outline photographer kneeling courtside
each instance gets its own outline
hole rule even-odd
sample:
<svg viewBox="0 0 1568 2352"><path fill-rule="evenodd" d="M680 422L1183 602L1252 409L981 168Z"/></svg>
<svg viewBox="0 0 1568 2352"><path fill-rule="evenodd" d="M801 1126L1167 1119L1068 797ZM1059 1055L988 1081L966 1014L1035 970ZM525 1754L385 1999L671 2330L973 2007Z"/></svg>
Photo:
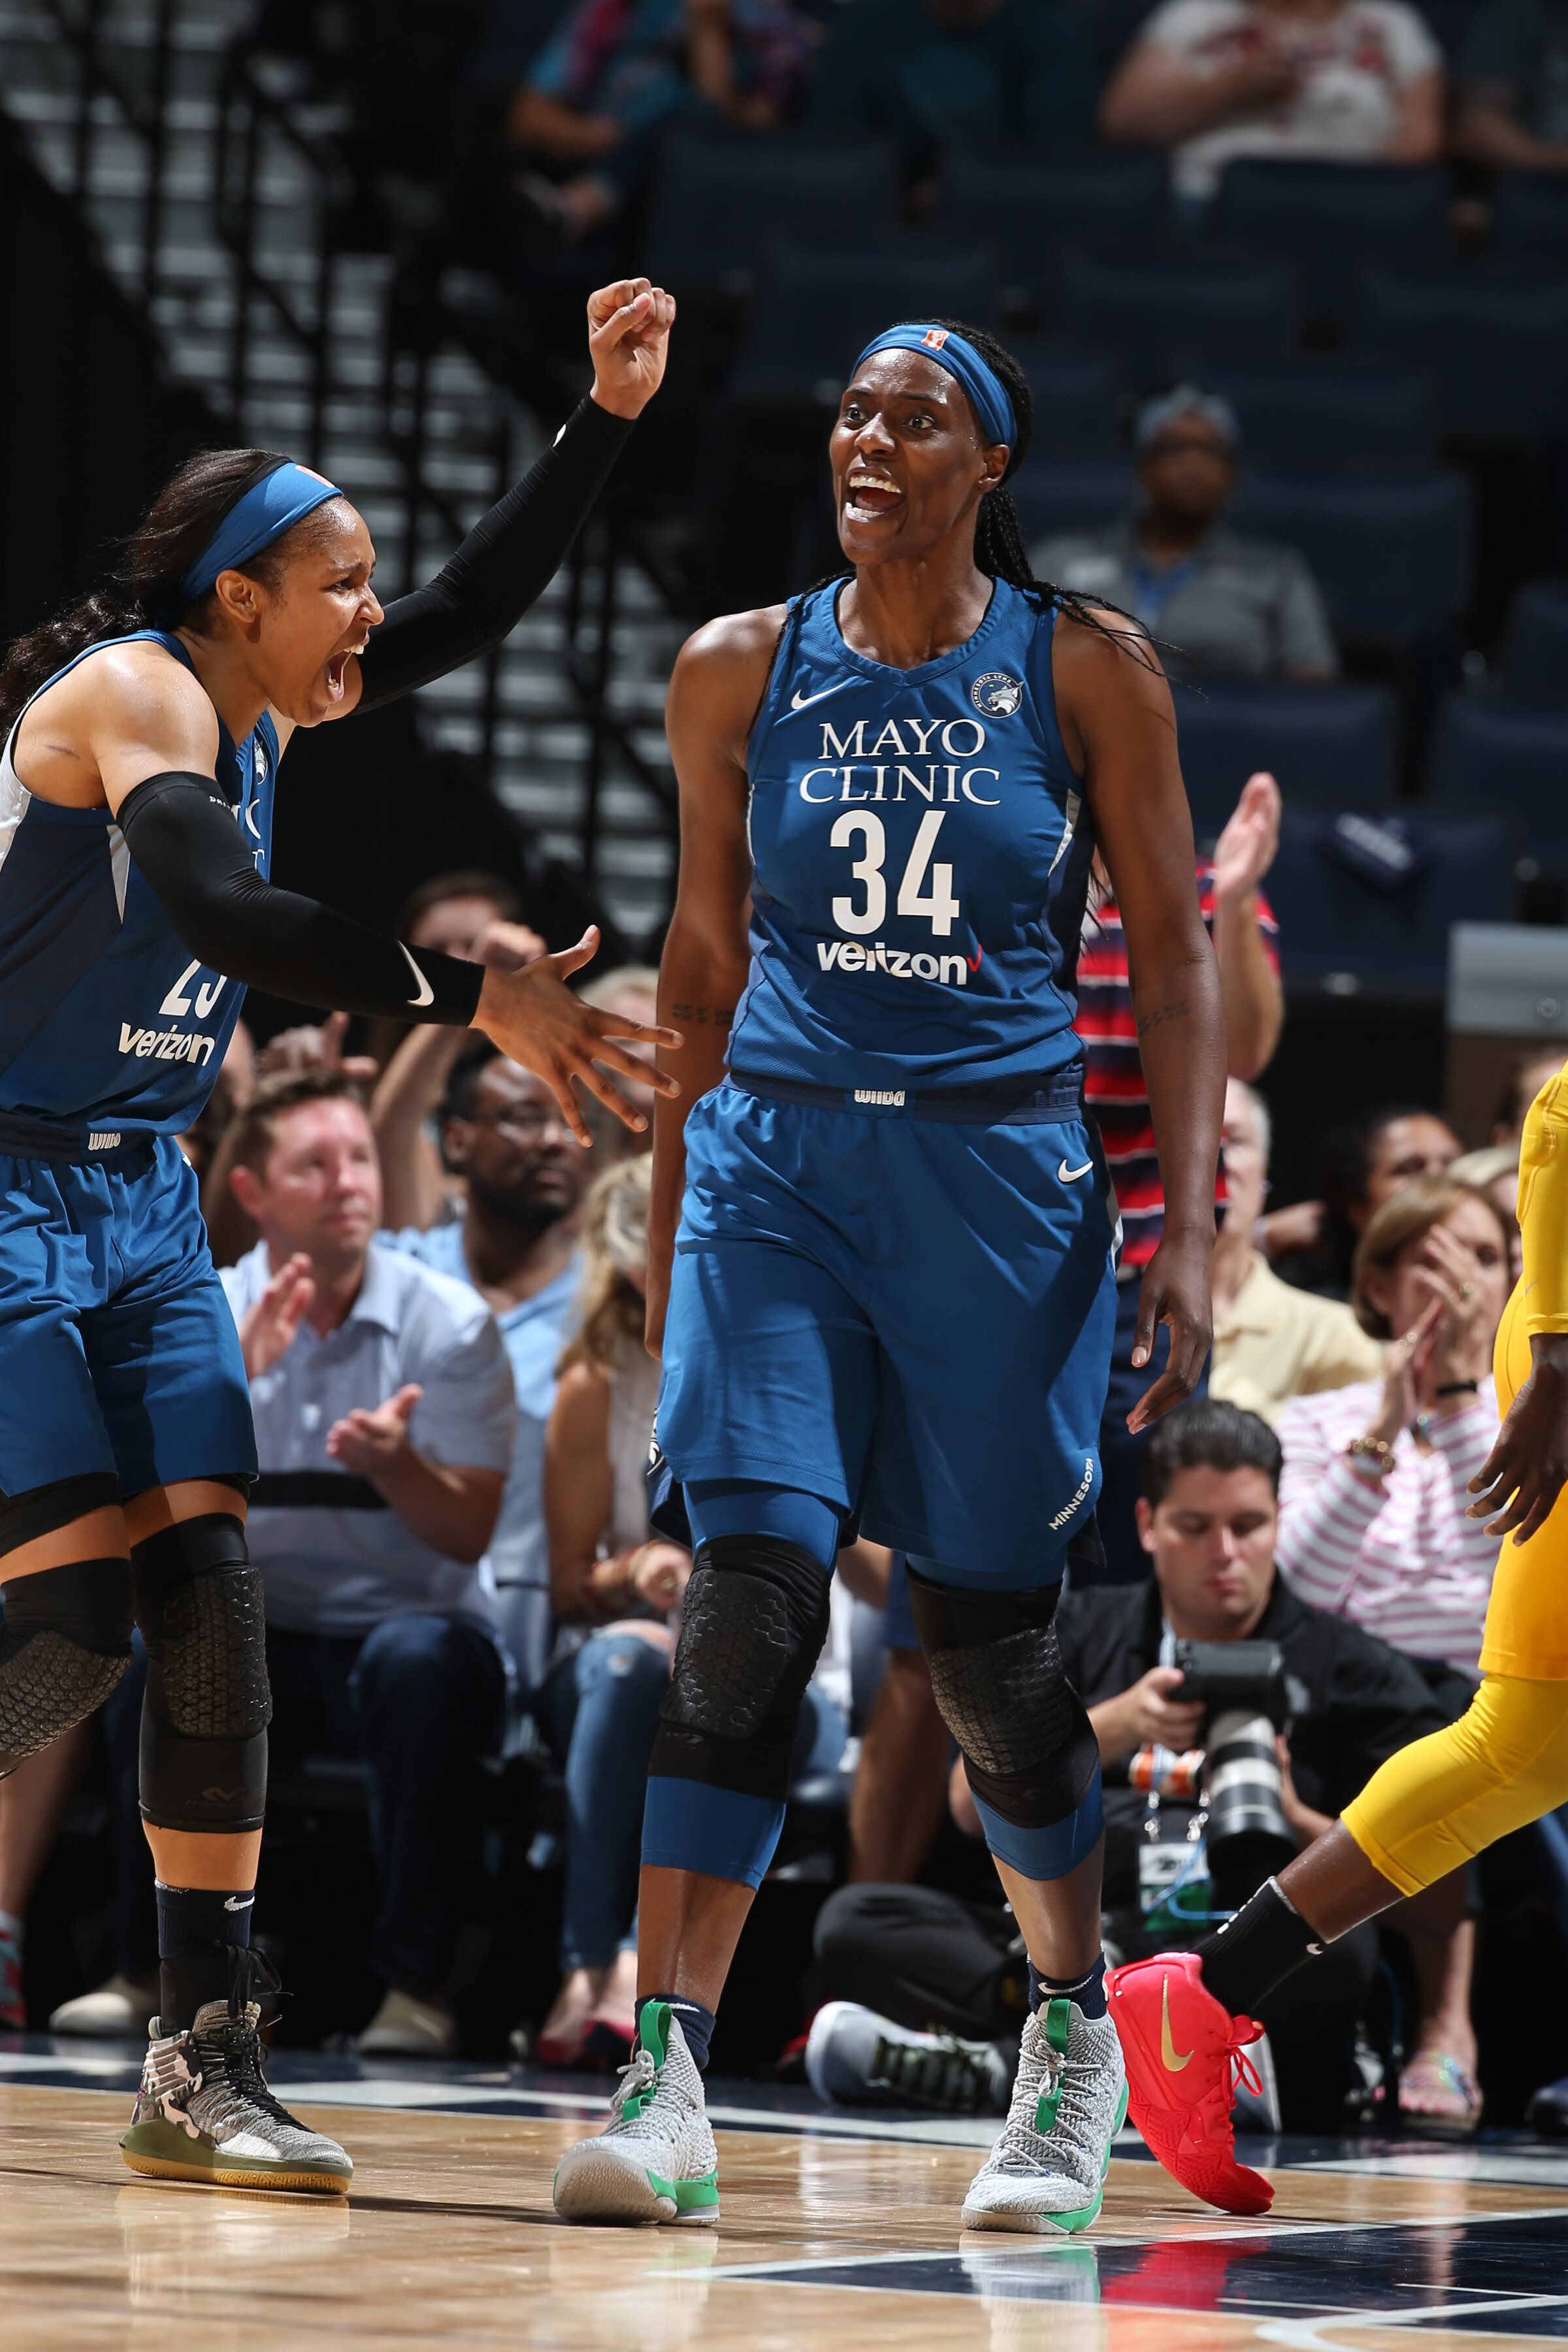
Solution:
<svg viewBox="0 0 1568 2352"><path fill-rule="evenodd" d="M1382 1642L1294 1597L1274 1567L1280 1444L1258 1416L1204 1397L1156 1423L1145 1451L1138 1529L1154 1570L1149 1583L1067 1593L1055 1618L1066 1674L1086 1705L1100 1744L1105 1787L1107 1937L1129 1958L1192 1941L1325 1829L1388 1756L1439 1727L1442 1717L1416 1669ZM932 1889L850 1885L831 1897L817 1920L815 1987L834 1996L815 2020L807 2068L818 2090L850 2103L982 2105L990 2074L1006 2075L978 2048L965 2067L949 2041L944 2057L925 2029L986 2042L1016 2031L1005 2000L1015 1921ZM1370 1926L1345 1936L1263 2005L1286 2129L1342 2128L1356 2024L1368 2010L1380 1959L1377 1931ZM1429 1941L1451 1937L1466 1914L1462 1874L1392 1913L1386 1924ZM961 1827L974 1827L961 1764L955 1768L952 1807Z"/></svg>

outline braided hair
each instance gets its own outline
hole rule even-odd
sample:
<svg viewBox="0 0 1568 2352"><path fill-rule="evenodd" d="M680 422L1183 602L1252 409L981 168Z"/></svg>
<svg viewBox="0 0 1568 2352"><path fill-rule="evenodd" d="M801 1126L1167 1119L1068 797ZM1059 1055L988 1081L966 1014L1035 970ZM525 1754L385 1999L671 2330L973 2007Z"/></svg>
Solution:
<svg viewBox="0 0 1568 2352"><path fill-rule="evenodd" d="M909 323L934 324L960 336L977 352L1003 384L1011 403L1017 426L1002 481L983 496L976 515L974 546L975 567L989 577L1003 580L1037 601L1044 610L1054 604L1080 625L1095 631L1148 667L1150 638L1142 623L1103 597L1089 597L1035 577L1016 503L1005 485L1025 462L1033 435L1033 395L1026 375L1016 357L990 333L959 320L941 319ZM850 566L816 582L795 608L797 624L807 597L853 573ZM1131 625L1128 630L1108 628L1099 614L1105 610L1114 611Z"/></svg>

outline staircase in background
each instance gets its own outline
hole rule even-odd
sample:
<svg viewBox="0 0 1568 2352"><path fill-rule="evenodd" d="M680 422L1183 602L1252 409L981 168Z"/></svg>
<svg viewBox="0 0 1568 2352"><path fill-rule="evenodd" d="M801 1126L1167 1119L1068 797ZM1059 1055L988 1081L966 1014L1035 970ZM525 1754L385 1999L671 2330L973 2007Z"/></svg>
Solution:
<svg viewBox="0 0 1568 2352"><path fill-rule="evenodd" d="M455 347L435 350L416 383L407 357L388 367L385 313L393 265L386 256L336 252L323 270L323 193L342 123L331 109L290 100L283 75L257 74L274 101L252 116L228 71L233 45L254 14L249 0L0 0L0 98L52 185L79 199L118 285L149 310L173 376L200 387L242 442L283 448L320 465L354 499L373 530L384 593L430 575L506 480L515 478L544 443L540 425ZM489 664L477 664L421 691L421 718L432 743L479 757L496 794L543 855L580 866L609 913L634 941L665 916L673 888L673 829L666 812L671 780L662 726L665 681L683 629L635 564L616 562L605 653L603 535L591 525L574 576L563 572ZM226 152L230 220L249 177L255 212L247 245L256 266L240 315L241 269L214 204L219 152ZM85 116L81 100L84 45L89 34L96 87ZM639 781L616 739L620 728L657 788ZM601 675L607 727L593 725L592 698ZM289 307L295 325L285 326L258 277ZM415 405L420 428L412 467L406 459ZM588 681L588 703L570 684L573 669Z"/></svg>

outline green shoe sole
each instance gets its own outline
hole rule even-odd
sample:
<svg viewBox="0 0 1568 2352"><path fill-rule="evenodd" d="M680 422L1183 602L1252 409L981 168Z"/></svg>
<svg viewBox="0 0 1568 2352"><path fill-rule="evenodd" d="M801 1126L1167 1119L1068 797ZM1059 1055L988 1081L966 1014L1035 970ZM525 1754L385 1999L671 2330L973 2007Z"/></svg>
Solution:
<svg viewBox="0 0 1568 2352"><path fill-rule="evenodd" d="M352 2183L353 2162L344 2156L341 2166L224 2158L216 2147L204 2146L176 2126L159 2119L151 2119L132 2126L119 2142L127 2167L145 2177L203 2182L222 2187L346 2194Z"/></svg>

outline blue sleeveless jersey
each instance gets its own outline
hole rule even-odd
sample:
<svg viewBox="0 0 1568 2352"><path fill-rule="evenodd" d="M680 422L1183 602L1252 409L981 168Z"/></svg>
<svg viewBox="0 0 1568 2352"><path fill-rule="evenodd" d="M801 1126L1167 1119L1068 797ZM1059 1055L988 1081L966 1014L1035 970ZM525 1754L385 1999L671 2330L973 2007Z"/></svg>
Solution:
<svg viewBox="0 0 1568 2352"><path fill-rule="evenodd" d="M194 961L183 947L109 812L56 806L32 796L16 774L14 729L0 761L0 1150L21 1156L89 1157L139 1135L176 1134L191 1125L209 1098L243 1002L244 987ZM269 716L236 747L221 722L216 790L230 807L264 878L268 871L279 740ZM143 630L134 637L156 642L191 667L185 649L173 635Z"/></svg>
<svg viewBox="0 0 1568 2352"><path fill-rule="evenodd" d="M1075 967L1093 845L1079 780L1068 763L1058 728L1050 671L1055 611L999 579L980 629L958 650L907 672L879 664L848 648L837 625L837 583L793 606L749 751L748 832L753 866L751 976L733 1024L730 1066L738 1083L770 1078L859 1089L979 1085L1054 1072L1077 1056Z"/></svg>

